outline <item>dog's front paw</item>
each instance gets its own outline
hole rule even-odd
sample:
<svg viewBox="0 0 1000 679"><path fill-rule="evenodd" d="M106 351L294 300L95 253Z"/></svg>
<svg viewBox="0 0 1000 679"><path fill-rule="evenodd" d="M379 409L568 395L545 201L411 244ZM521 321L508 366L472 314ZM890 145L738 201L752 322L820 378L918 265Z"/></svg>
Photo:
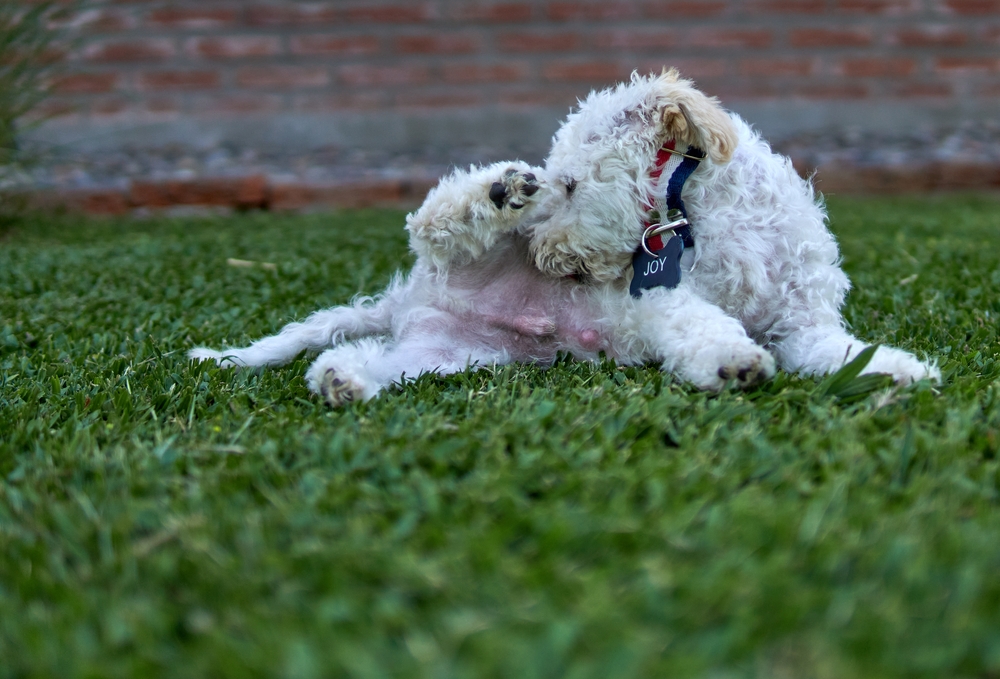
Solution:
<svg viewBox="0 0 1000 679"><path fill-rule="evenodd" d="M748 340L738 345L726 346L719 345L707 347L698 355L693 365L687 367L685 376L700 389L718 392L730 384L744 389L771 378L775 372L775 360L768 351Z"/></svg>
<svg viewBox="0 0 1000 679"><path fill-rule="evenodd" d="M525 207L539 190L539 183L535 174L527 171L521 171L512 167L505 170L499 181L494 181L489 190L489 200L501 211L507 208L511 210L519 210Z"/></svg>
<svg viewBox="0 0 1000 679"><path fill-rule="evenodd" d="M570 238L570 234L562 231L552 230L546 233L534 236L530 247L536 267L545 274L557 277L571 276L586 282L606 283L621 278L627 270L632 258L631 252L621 252L613 247L601 248L581 248L576 240Z"/></svg>

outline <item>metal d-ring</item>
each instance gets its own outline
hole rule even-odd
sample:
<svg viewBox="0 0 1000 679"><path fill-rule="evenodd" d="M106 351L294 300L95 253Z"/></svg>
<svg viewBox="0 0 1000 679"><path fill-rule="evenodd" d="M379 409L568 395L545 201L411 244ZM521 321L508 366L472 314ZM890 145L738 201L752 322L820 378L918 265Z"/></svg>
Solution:
<svg viewBox="0 0 1000 679"><path fill-rule="evenodd" d="M677 228L688 225L688 220L682 217L666 224L660 224L658 223L649 225L644 231L641 242L642 247L651 257L658 257L658 255L650 250L647 245L648 239L667 231L672 231Z"/></svg>

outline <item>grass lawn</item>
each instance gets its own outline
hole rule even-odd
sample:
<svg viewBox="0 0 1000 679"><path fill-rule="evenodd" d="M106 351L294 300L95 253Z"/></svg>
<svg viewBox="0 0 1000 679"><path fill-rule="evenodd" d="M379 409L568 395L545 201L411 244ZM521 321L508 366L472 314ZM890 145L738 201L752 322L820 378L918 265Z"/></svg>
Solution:
<svg viewBox="0 0 1000 679"><path fill-rule="evenodd" d="M654 369L562 362L550 371L522 365L418 380L366 404L330 412L304 386L305 357L279 370L240 373L187 362L183 353L194 344L244 344L316 309L381 289L395 268L409 266L401 213L393 211L146 221L27 218L0 234L0 677L497 677L538 678L739 677L1000 677L1000 341L1000 201L967 197L831 200L832 222L854 284L845 315L857 335L939 358L944 384L840 399L819 382L781 374L755 391L710 396L677 384ZM276 263L276 270L227 266L229 257Z"/></svg>

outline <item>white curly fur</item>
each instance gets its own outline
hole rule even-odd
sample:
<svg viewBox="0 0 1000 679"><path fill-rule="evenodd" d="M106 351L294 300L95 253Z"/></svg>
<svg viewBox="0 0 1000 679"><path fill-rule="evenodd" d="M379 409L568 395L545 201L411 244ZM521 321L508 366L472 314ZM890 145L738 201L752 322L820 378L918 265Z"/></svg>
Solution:
<svg viewBox="0 0 1000 679"><path fill-rule="evenodd" d="M662 192L648 173L665 139L703 146L709 154L685 185L683 194L696 242L696 265L674 292L645 293L636 304L645 318L671 318L691 313L674 298L683 295L715 308L723 315L712 328L703 326L669 347L656 337L646 352L664 357L664 366L703 387L717 389L736 366L736 374L749 368L752 376L770 376L774 364L760 344L771 350L783 369L814 375L832 372L868 345L846 333L840 310L850 283L840 267L837 243L825 225L826 215L809 182L799 177L788 159L773 153L767 144L736 115L722 116L716 103L672 71L656 76L633 75L630 83L589 95L557 133L542 176L548 188L526 227L532 234L532 250L538 267L554 275L585 274L595 287L616 290L624 302L632 254L639 245L648 197ZM903 384L922 378L939 379L939 370L900 350L883 347L878 350L865 371L887 373ZM699 378L711 372L711 365L674 364L670 358L707 338L732 347L733 365L721 366L716 380ZM679 108L685 123L672 122Z"/></svg>
<svg viewBox="0 0 1000 679"><path fill-rule="evenodd" d="M716 102L670 71L590 94L557 133L544 169L513 161L457 172L443 179L406 223L417 264L407 276L397 276L382 295L323 311L239 350L192 349L190 357L235 366L278 365L306 350L322 352L306 373L309 387L333 406L370 398L389 385L425 372L452 373L470 366L525 361L550 364L561 350L591 361L602 351L628 365L656 360L666 370L703 389L719 390L729 383L745 386L773 375L776 361L787 370L819 375L837 369L867 345L845 332L839 310L850 283L839 267L837 244L825 226L825 215L810 186L739 118L725 113ZM659 190L649 173L661 144L668 138L702 147L709 153L683 190L697 244L697 264L676 289L651 289L635 300L628 293L631 256L638 246L649 197ZM898 349L882 347L866 371L890 373L899 382L940 377L937 369Z"/></svg>

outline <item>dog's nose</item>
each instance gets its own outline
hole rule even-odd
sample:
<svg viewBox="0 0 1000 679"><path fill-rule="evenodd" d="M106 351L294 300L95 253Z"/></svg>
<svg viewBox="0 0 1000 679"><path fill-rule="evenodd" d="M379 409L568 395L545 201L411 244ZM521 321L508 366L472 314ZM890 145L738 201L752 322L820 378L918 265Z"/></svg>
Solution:
<svg viewBox="0 0 1000 679"><path fill-rule="evenodd" d="M502 209L503 205L503 201L506 196L506 189L502 183L494 181L489 192L489 199L495 204L498 209Z"/></svg>

